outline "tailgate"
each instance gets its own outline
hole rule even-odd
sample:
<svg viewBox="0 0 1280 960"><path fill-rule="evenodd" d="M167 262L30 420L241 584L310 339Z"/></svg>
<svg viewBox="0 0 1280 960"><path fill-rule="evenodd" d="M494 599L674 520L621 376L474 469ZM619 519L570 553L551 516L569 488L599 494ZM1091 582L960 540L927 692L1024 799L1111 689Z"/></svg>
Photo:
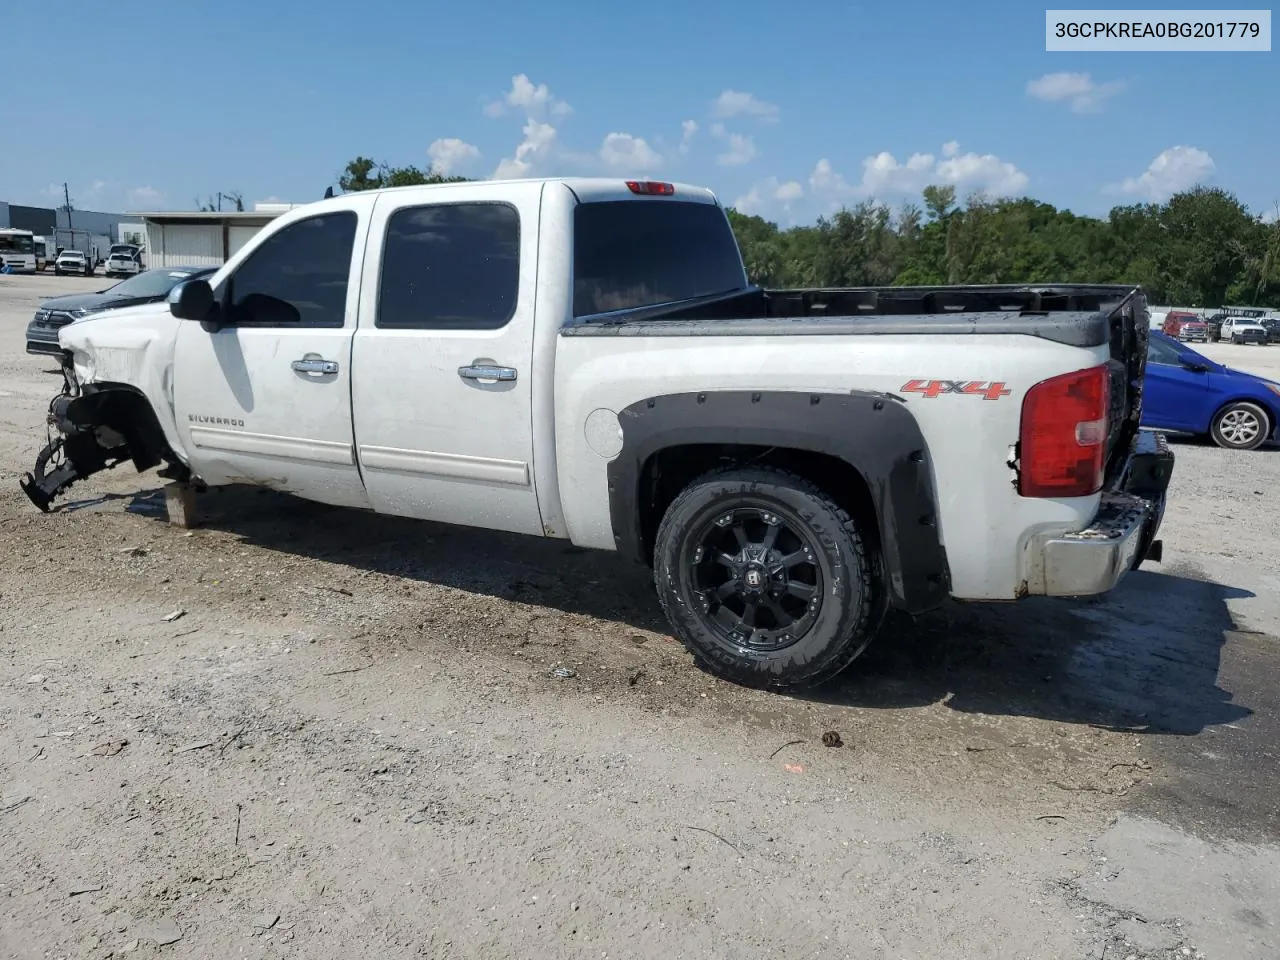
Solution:
<svg viewBox="0 0 1280 960"><path fill-rule="evenodd" d="M1142 406L1142 395L1149 337L1148 309L1145 294L1139 289L1131 292L1119 302L1112 304L1108 317L1110 332L1110 358L1108 362L1111 372L1110 428L1107 447L1107 461L1104 485L1111 490L1122 482L1127 465L1136 448L1139 434ZM1108 304L1099 304L1100 309L1107 310Z"/></svg>

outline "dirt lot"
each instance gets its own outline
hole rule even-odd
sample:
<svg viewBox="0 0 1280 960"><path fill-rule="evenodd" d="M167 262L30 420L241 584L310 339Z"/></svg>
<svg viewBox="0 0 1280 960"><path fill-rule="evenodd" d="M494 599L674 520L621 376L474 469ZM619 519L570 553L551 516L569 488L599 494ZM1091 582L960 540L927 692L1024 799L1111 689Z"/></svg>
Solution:
<svg viewBox="0 0 1280 960"><path fill-rule="evenodd" d="M917 622L898 622L836 686L804 699L743 691L700 674L667 633L640 569L555 543L371 517L244 489L206 494L203 527L188 533L166 524L156 477L123 469L80 486L57 513L38 514L16 487L42 441L52 364L23 354L22 332L39 296L102 287L103 280L0 277L0 719L0 954L6 957L656 957L1273 958L1280 954L1280 599L1278 452L1237 453L1182 442L1165 530L1165 561L1130 577L1106 602L1028 602L1011 606L954 605ZM1213 348L1212 355L1280 378L1280 348ZM824 747L823 732L838 731L843 747Z"/></svg>

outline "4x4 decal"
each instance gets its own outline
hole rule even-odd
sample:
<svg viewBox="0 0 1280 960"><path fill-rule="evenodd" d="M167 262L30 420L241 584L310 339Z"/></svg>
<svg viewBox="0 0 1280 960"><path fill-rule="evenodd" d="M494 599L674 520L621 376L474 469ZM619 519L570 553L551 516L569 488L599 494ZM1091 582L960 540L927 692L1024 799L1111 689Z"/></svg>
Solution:
<svg viewBox="0 0 1280 960"><path fill-rule="evenodd" d="M943 394L960 394L981 396L987 400L997 400L1012 393L1003 382L932 380L913 379L904 384L899 390L904 393L918 393L927 398L935 398Z"/></svg>

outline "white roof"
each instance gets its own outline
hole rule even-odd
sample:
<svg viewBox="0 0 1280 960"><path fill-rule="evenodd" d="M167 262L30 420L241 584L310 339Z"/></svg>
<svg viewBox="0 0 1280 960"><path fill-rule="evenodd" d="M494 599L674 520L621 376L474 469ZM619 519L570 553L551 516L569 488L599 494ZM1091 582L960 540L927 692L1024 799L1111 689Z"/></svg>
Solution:
<svg viewBox="0 0 1280 960"><path fill-rule="evenodd" d="M657 177L562 177L518 178L494 180L480 180L381 188L366 192L377 193L430 189L434 190L473 189L479 186L527 183L562 183L584 201L595 201L616 197L623 198L635 196L625 184L630 181L671 183L674 188L673 198L681 200L713 203L717 202L714 193L707 188L685 183L661 180Z"/></svg>

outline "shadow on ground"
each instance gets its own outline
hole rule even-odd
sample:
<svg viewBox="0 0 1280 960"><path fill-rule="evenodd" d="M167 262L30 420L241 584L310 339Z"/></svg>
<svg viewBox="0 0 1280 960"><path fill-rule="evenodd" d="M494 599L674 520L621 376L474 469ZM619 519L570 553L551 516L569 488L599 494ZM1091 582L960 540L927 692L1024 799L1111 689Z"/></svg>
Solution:
<svg viewBox="0 0 1280 960"><path fill-rule="evenodd" d="M920 703L943 702L953 710L982 714L1026 716L1142 733L1194 735L1211 726L1235 722L1251 714L1218 685L1222 647L1233 626L1226 599L1252 597L1251 593L1203 580L1194 569L1160 570L1131 573L1111 595L1094 600L1027 599L1016 604L953 604L918 620L894 619L855 668L816 694L824 702L864 707L900 707L914 697Z"/></svg>
<svg viewBox="0 0 1280 960"><path fill-rule="evenodd" d="M877 641L848 672L807 698L838 706L890 709L939 703L961 712L1041 718L1143 733L1189 735L1251 715L1219 685L1220 652L1227 634L1234 629L1225 601L1253 594L1210 582L1192 567L1135 572L1105 599L1079 601L1030 599L1014 604L952 604L918 619L892 618ZM264 548L626 624L668 634L646 569L622 558L553 541L408 520L319 505L270 491L250 488L220 488L201 496L201 518L206 527L223 530ZM164 517L162 492L150 491L131 498L129 511ZM63 510L82 509L87 502L68 504Z"/></svg>

